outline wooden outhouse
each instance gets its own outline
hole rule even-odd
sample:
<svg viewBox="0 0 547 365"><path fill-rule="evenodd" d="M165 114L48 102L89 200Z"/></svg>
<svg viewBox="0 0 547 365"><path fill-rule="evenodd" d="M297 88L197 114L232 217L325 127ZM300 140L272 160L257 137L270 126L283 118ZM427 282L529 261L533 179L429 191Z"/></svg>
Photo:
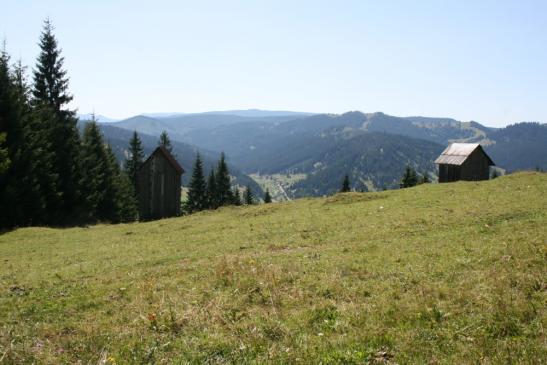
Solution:
<svg viewBox="0 0 547 365"><path fill-rule="evenodd" d="M461 180L475 181L480 180L488 180L490 176L490 166L494 166L495 164L478 143L451 143L434 162L439 165L439 182L451 182Z"/></svg>
<svg viewBox="0 0 547 365"><path fill-rule="evenodd" d="M149 156L138 171L138 192L139 218L142 220L156 219L180 215L181 195L181 176L184 172L182 167L165 147L160 146Z"/></svg>

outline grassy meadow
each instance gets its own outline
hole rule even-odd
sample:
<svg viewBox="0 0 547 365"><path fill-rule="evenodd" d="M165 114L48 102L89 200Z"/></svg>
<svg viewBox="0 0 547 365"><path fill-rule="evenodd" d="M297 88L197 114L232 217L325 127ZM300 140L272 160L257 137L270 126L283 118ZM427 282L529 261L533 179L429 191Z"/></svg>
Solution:
<svg viewBox="0 0 547 365"><path fill-rule="evenodd" d="M346 193L329 197L247 207L230 207L184 217L144 223L105 225L65 229L23 228L0 235L0 364L169 364L173 363L218 364L272 363L321 364L539 364L547 362L547 174L529 172L501 177L491 181L423 185L409 189L371 193Z"/></svg>

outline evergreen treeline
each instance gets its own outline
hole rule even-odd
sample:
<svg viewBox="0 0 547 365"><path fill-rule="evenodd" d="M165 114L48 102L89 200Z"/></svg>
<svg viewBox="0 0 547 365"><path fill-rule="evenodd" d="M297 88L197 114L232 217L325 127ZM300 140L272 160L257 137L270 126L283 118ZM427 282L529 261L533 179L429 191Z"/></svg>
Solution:
<svg viewBox="0 0 547 365"><path fill-rule="evenodd" d="M203 165L200 154L198 153L195 160L190 181L188 188L187 199L183 205L183 211L188 214L209 209L216 209L222 206L232 205L255 204L255 198L249 186L246 187L242 197L240 192L237 186L232 187L231 184L229 170L226 162L224 153L222 153L215 169L211 170L206 181L203 169Z"/></svg>
<svg viewBox="0 0 547 365"><path fill-rule="evenodd" d="M94 120L87 125L81 138L76 126L77 122L76 112L67 107L73 96L68 92L68 78L63 66L63 59L50 21L46 19L39 42L40 50L32 76L32 83L27 82L25 69L20 62L12 65L5 48L0 55L0 228L30 225L62 225L83 224L98 221L116 222L133 220L137 217L134 190L126 173L122 171Z"/></svg>

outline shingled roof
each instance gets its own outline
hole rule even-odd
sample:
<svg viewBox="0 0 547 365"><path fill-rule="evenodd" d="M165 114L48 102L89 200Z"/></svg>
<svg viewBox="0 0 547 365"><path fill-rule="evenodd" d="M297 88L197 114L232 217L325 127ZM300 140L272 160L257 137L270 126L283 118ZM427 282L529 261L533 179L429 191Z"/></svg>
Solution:
<svg viewBox="0 0 547 365"><path fill-rule="evenodd" d="M183 174L184 170L177 161L167 149L163 146L158 146L150 155L145 161L142 165L141 168L152 158L152 156L156 154L156 153L160 153L164 155L164 156L170 164L179 174Z"/></svg>
<svg viewBox="0 0 547 365"><path fill-rule="evenodd" d="M476 143L453 143L449 145L435 161L436 164L462 165L469 156L478 148L482 151L482 153L486 156L488 160L490 165L495 165L488 155L485 153L480 144Z"/></svg>

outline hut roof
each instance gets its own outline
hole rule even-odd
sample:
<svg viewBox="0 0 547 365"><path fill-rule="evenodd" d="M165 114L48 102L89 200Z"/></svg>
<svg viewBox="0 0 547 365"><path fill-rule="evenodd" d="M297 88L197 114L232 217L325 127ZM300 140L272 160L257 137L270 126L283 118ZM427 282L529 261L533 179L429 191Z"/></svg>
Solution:
<svg viewBox="0 0 547 365"><path fill-rule="evenodd" d="M141 169L155 154L159 153L163 155L170 164L179 174L183 174L184 170L177 161L167 149L163 146L158 146L150 155L144 162L141 166Z"/></svg>
<svg viewBox="0 0 547 365"><path fill-rule="evenodd" d="M436 164L440 164L461 165L478 147L488 160L490 165L495 165L494 163L478 143L453 143L449 145L435 161Z"/></svg>

